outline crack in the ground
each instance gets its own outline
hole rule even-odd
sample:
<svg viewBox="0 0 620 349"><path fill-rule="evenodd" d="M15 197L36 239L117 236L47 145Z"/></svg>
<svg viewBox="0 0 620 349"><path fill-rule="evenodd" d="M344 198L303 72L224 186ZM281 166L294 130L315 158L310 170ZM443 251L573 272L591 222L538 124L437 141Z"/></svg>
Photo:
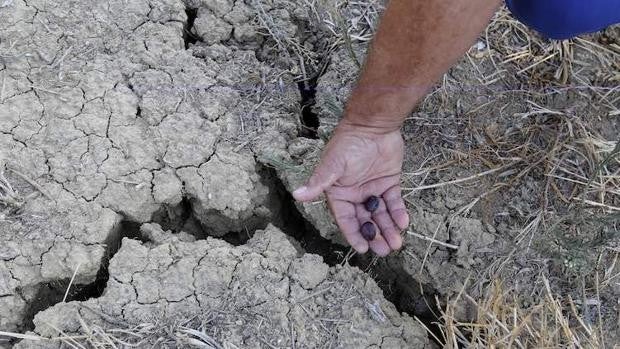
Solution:
<svg viewBox="0 0 620 349"><path fill-rule="evenodd" d="M302 248L308 253L316 254L322 256L326 264L333 266L339 264L346 254L348 249L343 246L337 245L322 237L312 224L305 219L297 208L293 198L277 175L276 170L269 167L264 167L262 176L268 180L264 181L269 183L270 188L274 193L280 205L279 209L279 213L274 215L273 224L288 235L291 236L300 243Z"/></svg>
<svg viewBox="0 0 620 349"><path fill-rule="evenodd" d="M318 139L318 129L320 125L319 116L315 113L313 109L316 103L316 90L320 73L316 75L316 76L304 81L297 82L300 93L300 103L301 111L300 120L302 127L298 136L313 139Z"/></svg>
<svg viewBox="0 0 620 349"><path fill-rule="evenodd" d="M435 300L435 295L439 293L428 285L422 284L413 278L401 268L396 268L389 262L389 258L379 259L370 254L364 255L355 255L349 259L349 264L359 268L370 276L383 291L384 297L394 305L399 312L408 314L419 319L432 331L439 331L437 323L440 312ZM268 168L276 180L272 189L278 192L282 206L280 222L274 222L282 231L299 241L305 252L320 255L326 264L333 266L341 264L349 249L323 238L310 222L306 220L298 209L292 196L286 189L284 185L277 177L274 169ZM434 341L433 336L429 335L430 340ZM435 332L436 336L441 334Z"/></svg>
<svg viewBox="0 0 620 349"><path fill-rule="evenodd" d="M312 224L305 219L297 208L292 197L278 177L275 169L263 168L259 171L265 184L269 186L279 204L274 216L273 223L296 240L307 253L320 255L328 266L340 265L349 248L337 245L322 237ZM412 291L418 283L412 279L408 279L405 273L391 268L387 262L375 263L373 259L366 256L358 256L350 259L350 264L364 270L373 269L368 273L382 289L387 300L393 303L399 311L421 319L429 328L433 327L432 323L438 319L432 315L435 309L421 307L420 304L433 304L432 298L433 290L427 289L420 293L426 294L429 300L424 300L420 294ZM67 301L82 301L100 297L103 293L110 277L108 268L111 259L121 247L121 241L125 237L148 242L140 231L140 224L124 219L109 235L105 242L106 252L95 281L87 285L72 285L67 297ZM28 306L23 327L26 331L34 329L33 319L37 313L61 302L70 280L66 279L39 285L37 294ZM177 207L161 207L167 211L153 217L153 222L160 224L164 231L169 230L173 232L187 231L188 222L196 219L189 200L186 196ZM232 232L220 238L234 245L241 245L251 238L253 232L245 231L243 232ZM202 232L190 232L197 238L206 238L206 233ZM200 227L199 221L196 225Z"/></svg>
<svg viewBox="0 0 620 349"><path fill-rule="evenodd" d="M24 316L21 328L26 331L31 331L35 328L33 320L36 314L57 304L62 302L66 294L66 301L85 301L91 298L98 298L103 294L109 278L109 274L108 269L111 258L117 253L120 248L122 239L126 237L139 240L145 242L140 235L138 225L124 219L109 235L105 242L106 248L100 268L96 276L95 281L89 284L72 284L70 279L57 280L43 283L34 287L36 293L32 300L27 301L28 305L24 312ZM24 290L18 289L16 293L21 294Z"/></svg>
<svg viewBox="0 0 620 349"><path fill-rule="evenodd" d="M187 7L185 11L187 17L187 21L183 29L183 38L185 46L185 49L189 49L191 45L195 44L199 41L203 41L200 37L193 33L194 23L197 17L198 12L198 8L193 8Z"/></svg>

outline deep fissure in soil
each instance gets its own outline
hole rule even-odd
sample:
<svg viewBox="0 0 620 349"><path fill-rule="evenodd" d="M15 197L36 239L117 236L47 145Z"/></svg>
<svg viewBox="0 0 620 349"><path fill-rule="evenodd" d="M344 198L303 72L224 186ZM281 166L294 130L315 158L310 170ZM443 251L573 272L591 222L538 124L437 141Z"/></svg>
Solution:
<svg viewBox="0 0 620 349"><path fill-rule="evenodd" d="M392 265L388 259L376 259L370 254L352 256L348 261L350 265L357 267L369 274L378 284L387 300L394 304L399 312L404 312L419 319L431 330L438 330L436 324L439 310L433 298L438 292L427 286L421 285L402 270ZM326 264L334 266L342 263L350 248L335 244L321 236L311 223L305 219L297 207L295 201L277 175L276 170L269 167L262 167L259 171L264 184L268 185L271 191L271 199L275 201L272 209L277 210L272 223L292 238L293 243L300 246L305 252L322 256ZM83 301L101 296L105 290L109 276L109 262L121 247L122 239L126 237L144 242L149 242L140 231L140 224L124 219L105 241L106 247L105 257L93 283L85 285L72 285L67 297L67 301ZM178 232L185 231L202 240L208 235L194 215L189 198L184 198L178 206L172 207L165 206L153 217L152 222L160 225L164 231ZM34 299L27 308L23 328L26 332L34 329L33 319L36 314L62 301L70 280L64 279L40 285L39 289ZM244 244L253 236L255 230L238 232L232 231L220 238L236 246Z"/></svg>
<svg viewBox="0 0 620 349"><path fill-rule="evenodd" d="M189 198L184 196L179 204L175 206L164 205L160 209L152 218L150 222L159 224L162 230L176 233L184 231L194 236L198 239L202 239L206 238L207 234L202 227L198 219L194 216L191 201Z"/></svg>
<svg viewBox="0 0 620 349"><path fill-rule="evenodd" d="M399 312L403 312L413 317L417 317L438 338L442 338L441 330L438 325L441 315L441 311L440 307L437 303L435 297L441 293L429 285L421 283L404 270L402 266L395 263L389 257L385 258L373 258L372 254L369 253L365 255L355 255L351 260L350 264L358 267L372 277L383 291L385 298L393 304ZM429 339L439 345L443 343L437 343L432 335L429 334Z"/></svg>
<svg viewBox="0 0 620 349"><path fill-rule="evenodd" d="M388 258L375 258L371 252L364 255L356 254L348 260L350 265L357 267L372 277L383 291L385 298L396 306L397 310L419 318L439 339L440 331L436 324L441 313L435 299L438 292L428 285L423 285L409 275L400 267L393 265ZM281 215L282 219L277 225L281 230L296 240L307 253L320 255L328 265L334 266L342 263L350 248L336 244L322 237L310 222L306 220L298 209L294 199L276 175L275 168L266 168L277 180L271 188L277 192L282 204ZM433 337L429 335L430 340L434 341Z"/></svg>
<svg viewBox="0 0 620 349"><path fill-rule="evenodd" d="M66 302L77 301L85 301L91 298L97 298L102 295L106 287L109 276L108 268L111 259L120 249L123 238L129 238L146 242L140 235L139 224L127 220L123 220L116 229L113 230L104 243L106 247L102 263L97 273L95 281L89 284L70 284L70 279L57 280L39 285L35 296L29 303L26 309L22 326L24 331L33 331L35 327L33 321L36 314L57 304L62 302L66 292L67 294ZM70 285L69 291L66 291Z"/></svg>
<svg viewBox="0 0 620 349"><path fill-rule="evenodd" d="M296 206L295 200L278 177L275 169L270 167L265 167L264 172L272 179L271 190L273 190L281 205L280 212L274 221L274 225L281 229L284 233L294 238L295 242L300 244L305 252L315 254L322 256L326 264L333 266L341 263L343 258L348 253L348 248L343 246L337 245L322 237L312 224L306 220Z"/></svg>
<svg viewBox="0 0 620 349"><path fill-rule="evenodd" d="M185 49L189 49L190 45L192 45L201 40L202 39L195 34L193 32L194 23L197 17L198 12L198 8L191 8L187 7L185 11L187 17L187 21L183 29L183 38L185 45Z"/></svg>
<svg viewBox="0 0 620 349"><path fill-rule="evenodd" d="M434 299L438 292L427 285L423 285L409 275L401 268L395 267L386 259L375 259L371 253L364 255L355 255L349 259L349 264L367 272L377 283L382 290L387 300L394 304L399 312L404 312L419 319L432 331L439 331L436 325L440 311ZM328 265L333 266L342 263L350 248L335 244L321 236L311 223L306 220L297 208L294 198L286 189L283 183L278 178L272 189L278 192L282 205L280 229L300 243L302 248L308 253L320 255ZM276 178L274 169L268 168Z"/></svg>
<svg viewBox="0 0 620 349"><path fill-rule="evenodd" d="M316 90L318 83L319 74L308 80L297 82L301 98L300 103L301 111L300 120L302 127L298 135L305 138L318 139L318 129L320 125L320 121L318 116L313 109L316 103Z"/></svg>

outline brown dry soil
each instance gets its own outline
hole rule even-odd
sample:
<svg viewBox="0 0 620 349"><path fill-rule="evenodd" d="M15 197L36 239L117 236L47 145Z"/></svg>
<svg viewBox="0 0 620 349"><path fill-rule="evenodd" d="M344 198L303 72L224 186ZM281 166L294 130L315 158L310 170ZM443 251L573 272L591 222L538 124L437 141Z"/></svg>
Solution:
<svg viewBox="0 0 620 349"><path fill-rule="evenodd" d="M330 10L284 1L205 0L73 1L11 0L0 4L0 169L16 193L1 191L0 212L0 331L49 335L85 333L86 327L135 329L148 323L158 330L145 336L143 346L185 347L184 336L165 336L177 325L203 330L226 347L361 347L378 348L423 347L432 345L422 326L409 315L432 320L435 294L442 300L460 291L469 275L474 281L492 264L515 247L509 231L522 223L509 202L528 203L536 199L507 194L493 207L495 220L478 211L464 218L453 213L480 193L475 190L442 188L410 197L414 231L458 247L457 251L406 235L404 250L381 261L355 256L350 262L366 270L340 264L347 250L323 202L294 205L288 192L307 178L327 136L341 114L342 105L359 69L351 55L362 61L368 42L341 40L339 23L361 15L355 3L342 9L343 18ZM439 113L426 103L415 116L445 115L445 134L458 127L461 110L474 110L481 101L471 96L490 93L470 90L440 104L446 108ZM523 254L513 258L505 269L524 270L523 284L534 274L554 267L548 260L532 268L535 259ZM425 140L406 135L408 148L440 152L452 146L436 135ZM62 346L60 342L18 341L0 338L0 347L53 348ZM619 310L612 300L620 294L620 288L604 296L611 330ZM414 172L422 160L412 150L405 171ZM364 35L371 33L372 23L354 23L354 29ZM465 62L454 70L455 79L467 80ZM496 117L503 120L527 106L516 106ZM462 177L461 168L441 175ZM608 122L618 135L617 117ZM485 285L468 283L474 293ZM411 122L405 130L420 133Z"/></svg>

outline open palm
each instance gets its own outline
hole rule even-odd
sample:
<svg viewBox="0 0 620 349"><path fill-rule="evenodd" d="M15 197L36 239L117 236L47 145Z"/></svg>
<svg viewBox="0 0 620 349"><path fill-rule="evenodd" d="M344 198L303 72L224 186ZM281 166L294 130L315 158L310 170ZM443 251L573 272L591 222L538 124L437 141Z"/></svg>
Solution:
<svg viewBox="0 0 620 349"><path fill-rule="evenodd" d="M330 209L340 229L351 246L360 253L366 253L369 248L379 255L384 256L403 246L400 231L408 226L410 220L401 195L400 184L404 146L401 134L398 130L385 133L380 133L341 122L324 151L321 160L306 185L296 190L292 195L299 201L305 202L315 200L321 193L325 192ZM360 226L366 222L374 222L379 232L373 240L367 242L360 233ZM372 214L365 209L364 202L371 196L379 197L379 207Z"/></svg>

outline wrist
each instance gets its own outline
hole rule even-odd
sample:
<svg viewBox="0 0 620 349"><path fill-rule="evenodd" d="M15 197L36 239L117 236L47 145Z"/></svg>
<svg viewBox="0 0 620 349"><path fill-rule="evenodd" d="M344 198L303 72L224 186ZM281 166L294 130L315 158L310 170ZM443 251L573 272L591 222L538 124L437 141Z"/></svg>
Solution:
<svg viewBox="0 0 620 349"><path fill-rule="evenodd" d="M349 114L345 114L344 118L339 123L336 129L337 132L352 133L374 135L383 135L394 132L400 132L401 126L402 126L400 122L388 122L377 120L367 120L358 116Z"/></svg>
<svg viewBox="0 0 620 349"><path fill-rule="evenodd" d="M399 130L402 126L407 116L413 109L417 103L425 94L428 89L418 88L373 88L357 86L350 96L346 106L343 121L347 124L370 130L374 133L386 133Z"/></svg>
<svg viewBox="0 0 620 349"><path fill-rule="evenodd" d="M376 115L373 117L368 117L363 115L348 113L347 111L338 125L338 128L349 130L354 130L367 133L378 134L383 134L400 131L404 118L386 117L381 117Z"/></svg>

